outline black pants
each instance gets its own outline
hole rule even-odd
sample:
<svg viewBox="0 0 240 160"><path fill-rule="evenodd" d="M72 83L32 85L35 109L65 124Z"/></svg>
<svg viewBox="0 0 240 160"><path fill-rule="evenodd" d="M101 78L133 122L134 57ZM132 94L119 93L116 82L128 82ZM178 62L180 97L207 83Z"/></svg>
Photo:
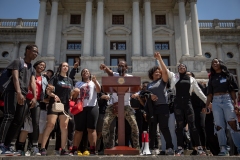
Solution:
<svg viewBox="0 0 240 160"><path fill-rule="evenodd" d="M6 146L10 144L13 139L16 139L18 134L25 119L26 114L28 110L27 105L19 105L17 102L17 93L14 91L6 91L4 95L4 117L2 123L0 127L0 143L4 143Z"/></svg>
<svg viewBox="0 0 240 160"><path fill-rule="evenodd" d="M173 148L172 140L168 125L169 114L155 114L154 117L154 122L150 123L149 126L149 134L150 140L149 145L150 149L153 149L154 147L154 143L156 135L157 127L158 122L159 124L159 128L164 137L166 141L166 146L167 150L169 148Z"/></svg>
<svg viewBox="0 0 240 160"><path fill-rule="evenodd" d="M206 114L200 113L202 112L202 108L198 107L193 107L194 112L195 116L195 125L199 134L201 143L202 146L206 146L206 137L205 124L205 120ZM194 147L198 146L195 143L194 139L193 141L193 136L191 133L190 136L192 140L192 146Z"/></svg>
<svg viewBox="0 0 240 160"><path fill-rule="evenodd" d="M190 134L192 137L195 144L195 146L201 146L198 131L195 125L195 117L194 110L193 110L190 97L188 98L183 98L185 99L180 98L176 98L175 101L176 106L175 107L174 112L176 120L177 126L176 130L177 140L177 145L183 147L184 147L183 129L185 126L185 120L187 123L189 128Z"/></svg>

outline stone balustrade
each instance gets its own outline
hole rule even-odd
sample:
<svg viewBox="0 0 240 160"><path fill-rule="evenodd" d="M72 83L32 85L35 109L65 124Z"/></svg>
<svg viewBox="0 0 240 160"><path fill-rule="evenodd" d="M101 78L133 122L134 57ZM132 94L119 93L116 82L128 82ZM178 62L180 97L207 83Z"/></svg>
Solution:
<svg viewBox="0 0 240 160"><path fill-rule="evenodd" d="M36 19L25 19L20 18L16 19L0 19L0 28L36 28L38 24L38 20Z"/></svg>
<svg viewBox="0 0 240 160"><path fill-rule="evenodd" d="M232 29L236 28L239 29L240 27L240 19L232 20L223 20L216 19L212 20L199 20L199 28L202 29L223 29L227 28L228 29Z"/></svg>

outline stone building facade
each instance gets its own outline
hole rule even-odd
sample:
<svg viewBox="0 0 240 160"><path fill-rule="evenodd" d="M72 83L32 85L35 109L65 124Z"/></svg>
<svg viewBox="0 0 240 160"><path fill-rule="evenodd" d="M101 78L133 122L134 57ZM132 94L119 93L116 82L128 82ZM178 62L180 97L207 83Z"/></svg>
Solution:
<svg viewBox="0 0 240 160"><path fill-rule="evenodd" d="M25 46L30 43L35 43L39 46L40 58L47 62L47 68L54 69L63 61L67 61L72 66L75 59L80 57L81 61L81 68L87 68L98 77L102 76L103 72L99 70L99 64L104 63L115 70L117 62L122 59L126 60L129 66L128 72L136 76L142 77L142 80L148 80L147 74L147 70L157 64L152 55L155 51L159 51L168 67L176 73L176 66L180 63L185 63L190 71L193 71L198 79L207 79L207 71L210 67L211 60L216 57L224 60L236 77L240 75L240 20L198 20L197 4L197 0L40 0L39 19L0 19L0 68L5 68L8 63L15 58L19 57L23 57Z"/></svg>

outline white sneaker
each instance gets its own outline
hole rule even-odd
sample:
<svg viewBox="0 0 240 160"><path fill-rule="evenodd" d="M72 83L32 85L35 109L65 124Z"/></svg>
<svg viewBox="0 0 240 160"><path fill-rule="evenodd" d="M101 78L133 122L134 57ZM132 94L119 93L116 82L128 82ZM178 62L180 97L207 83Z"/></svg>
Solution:
<svg viewBox="0 0 240 160"><path fill-rule="evenodd" d="M40 152L39 151L38 147L33 147L32 150L32 155L35 156L41 156Z"/></svg>
<svg viewBox="0 0 240 160"><path fill-rule="evenodd" d="M25 152L25 156L31 156L31 152L32 151L28 150Z"/></svg>
<svg viewBox="0 0 240 160"><path fill-rule="evenodd" d="M176 152L176 156L179 156L184 155L184 149L182 147L178 147L177 151Z"/></svg>

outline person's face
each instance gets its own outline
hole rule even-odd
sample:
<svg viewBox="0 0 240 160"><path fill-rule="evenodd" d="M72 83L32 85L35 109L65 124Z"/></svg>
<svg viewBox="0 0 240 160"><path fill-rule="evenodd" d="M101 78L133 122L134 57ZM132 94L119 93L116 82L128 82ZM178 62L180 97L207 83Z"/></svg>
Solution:
<svg viewBox="0 0 240 160"><path fill-rule="evenodd" d="M82 72L81 76L83 77L81 78L87 79L88 78L89 80L90 76L90 73L88 69L84 69Z"/></svg>
<svg viewBox="0 0 240 160"><path fill-rule="evenodd" d="M46 66L44 62L39 63L36 67L36 72L38 73L42 73L40 72L44 71Z"/></svg>
<svg viewBox="0 0 240 160"><path fill-rule="evenodd" d="M213 60L211 65L214 70L216 71L221 69L220 66L220 64L218 60L216 59Z"/></svg>
<svg viewBox="0 0 240 160"><path fill-rule="evenodd" d="M28 53L27 55L28 55L31 60L34 60L38 55L38 48L36 47L31 48L33 49L27 49Z"/></svg>
<svg viewBox="0 0 240 160"><path fill-rule="evenodd" d="M148 83L144 83L142 86L142 90L145 91L147 90L147 87Z"/></svg>
<svg viewBox="0 0 240 160"><path fill-rule="evenodd" d="M62 62L61 72L67 73L68 71L68 66L69 68L68 63L64 62L63 64Z"/></svg>
<svg viewBox="0 0 240 160"><path fill-rule="evenodd" d="M178 66L178 72L181 73L185 73L186 72L186 68L185 65L181 64Z"/></svg>
<svg viewBox="0 0 240 160"><path fill-rule="evenodd" d="M124 72L126 71L127 67L126 68L126 63L124 61L120 61L118 65L119 69L121 67Z"/></svg>
<svg viewBox="0 0 240 160"><path fill-rule="evenodd" d="M190 77L192 77L192 74L190 72L186 72L186 76L187 75Z"/></svg>
<svg viewBox="0 0 240 160"><path fill-rule="evenodd" d="M158 69L153 73L152 77L153 75L153 80L156 80L161 78L162 76L162 75L159 69Z"/></svg>
<svg viewBox="0 0 240 160"><path fill-rule="evenodd" d="M46 74L49 78L49 80L52 76L52 72L48 71L47 70Z"/></svg>

